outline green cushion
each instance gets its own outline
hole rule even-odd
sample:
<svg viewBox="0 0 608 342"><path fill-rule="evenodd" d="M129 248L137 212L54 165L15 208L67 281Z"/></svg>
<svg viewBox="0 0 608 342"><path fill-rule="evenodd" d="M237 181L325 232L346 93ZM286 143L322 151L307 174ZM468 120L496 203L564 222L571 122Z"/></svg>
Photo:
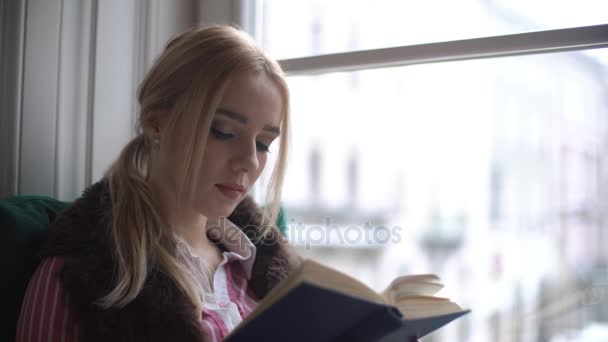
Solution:
<svg viewBox="0 0 608 342"><path fill-rule="evenodd" d="M39 262L38 253L45 240L48 226L60 212L71 203L62 202L49 197L39 196L16 196L0 200L0 226L2 230L2 238L1 257L5 264L3 268L6 275L0 301L3 305L3 326L0 332L0 341L13 341L16 327L21 304L28 282Z"/></svg>
<svg viewBox="0 0 608 342"><path fill-rule="evenodd" d="M276 223L280 231L283 236L286 236L287 226L287 218L284 207L281 205L279 209L279 212L277 217L277 221Z"/></svg>

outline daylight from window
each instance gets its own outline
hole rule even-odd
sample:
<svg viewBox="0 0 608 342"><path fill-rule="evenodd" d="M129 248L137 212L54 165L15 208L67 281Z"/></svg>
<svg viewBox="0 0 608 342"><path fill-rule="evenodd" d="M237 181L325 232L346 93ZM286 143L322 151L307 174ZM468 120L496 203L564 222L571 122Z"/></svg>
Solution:
<svg viewBox="0 0 608 342"><path fill-rule="evenodd" d="M305 256L325 262L358 278L379 291L399 274L436 273L446 286L440 293L473 312L428 336L424 341L608 341L608 49L592 50L419 65L317 75L289 77L292 99L292 136L289 166L283 196L288 222L288 237ZM601 1L573 2L484 0L450 1L331 1L274 2L265 0L261 9L262 29L258 38L274 57L283 58L600 24L608 22L608 6Z"/></svg>

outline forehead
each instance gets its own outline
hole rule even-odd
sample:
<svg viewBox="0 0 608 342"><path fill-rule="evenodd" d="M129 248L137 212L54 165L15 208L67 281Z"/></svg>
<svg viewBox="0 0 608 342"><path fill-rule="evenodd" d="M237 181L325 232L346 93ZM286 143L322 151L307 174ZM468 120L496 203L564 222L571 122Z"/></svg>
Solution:
<svg viewBox="0 0 608 342"><path fill-rule="evenodd" d="M276 82L264 73L248 73L238 75L233 79L226 91L220 104L220 108L239 113L247 117L248 121L256 125L268 125L279 126L282 118L283 108L283 100L280 89Z"/></svg>

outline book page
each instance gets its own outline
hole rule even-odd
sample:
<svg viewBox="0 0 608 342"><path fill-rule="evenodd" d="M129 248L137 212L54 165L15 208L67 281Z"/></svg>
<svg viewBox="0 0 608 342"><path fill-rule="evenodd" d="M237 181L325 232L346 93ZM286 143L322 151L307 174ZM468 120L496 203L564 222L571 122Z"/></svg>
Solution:
<svg viewBox="0 0 608 342"><path fill-rule="evenodd" d="M311 282L317 285L362 298L382 304L386 304L385 298L360 281L344 273L308 259L302 273L303 275L303 279Z"/></svg>
<svg viewBox="0 0 608 342"><path fill-rule="evenodd" d="M431 296L435 294L445 286L441 283L439 277L433 274L423 274L419 275L411 275L401 276L393 280L385 290L381 293L385 300L389 304L394 304L397 298L404 296L411 296L415 295L426 296Z"/></svg>
<svg viewBox="0 0 608 342"><path fill-rule="evenodd" d="M419 299L403 300L397 303L396 306L402 313L405 319L416 319L437 316L464 311L460 306L446 298L441 298L438 300L428 300L430 299L423 300Z"/></svg>
<svg viewBox="0 0 608 342"><path fill-rule="evenodd" d="M409 275L396 278L389 285L382 293L387 303L398 308L406 319L412 319L423 318L461 312L462 308L447 298L439 297L434 296L444 287L439 277L433 274L423 274L419 275Z"/></svg>

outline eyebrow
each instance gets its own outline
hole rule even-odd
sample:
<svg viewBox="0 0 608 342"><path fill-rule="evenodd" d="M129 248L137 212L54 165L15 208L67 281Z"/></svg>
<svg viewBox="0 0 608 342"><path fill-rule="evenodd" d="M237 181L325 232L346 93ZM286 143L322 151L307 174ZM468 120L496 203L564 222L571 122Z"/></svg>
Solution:
<svg viewBox="0 0 608 342"><path fill-rule="evenodd" d="M248 119L245 115L236 112L221 108L217 109L217 113L239 122L243 124L247 124L249 120ZM273 126L267 125L263 127L263 130L274 133L279 134L280 134L280 128L275 126Z"/></svg>

